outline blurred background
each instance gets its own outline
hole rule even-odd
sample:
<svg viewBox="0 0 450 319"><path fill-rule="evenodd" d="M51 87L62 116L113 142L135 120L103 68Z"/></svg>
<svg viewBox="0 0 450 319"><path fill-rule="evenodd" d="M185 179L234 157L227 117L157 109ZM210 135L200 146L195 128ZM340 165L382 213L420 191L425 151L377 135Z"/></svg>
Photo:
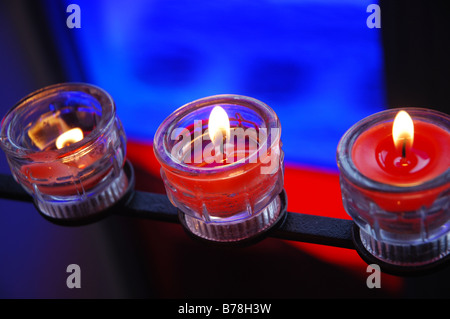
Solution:
<svg viewBox="0 0 450 319"><path fill-rule="evenodd" d="M151 146L153 135L161 122L178 107L196 99L215 94L230 93L251 96L269 104L280 117L286 166L285 187L289 202L288 211L349 219L342 207L335 153L338 142L347 129L362 118L386 108L420 106L447 112L450 77L448 29L444 5L422 1L330 0L202 0L192 1L170 0L43 0L39 1L3 0L0 4L0 118L22 97L46 85L70 81L88 82L102 87L112 95L129 140L127 154L136 169L138 190L165 193ZM113 216L91 225L80 227L56 226L43 219L31 204L0 199L0 298L358 298L449 297L450 269L417 278L403 278L382 274L380 290L366 287L367 266L353 250L272 239L267 239L253 246L236 249L211 247L191 240L179 225ZM66 267L74 263L81 267L81 289L68 289ZM66 22L71 12L66 12L68 4L77 4L81 10L81 28L68 28ZM381 28L368 28L366 19L372 14L366 10L371 3L381 6ZM0 153L0 173L9 173L5 155Z"/></svg>

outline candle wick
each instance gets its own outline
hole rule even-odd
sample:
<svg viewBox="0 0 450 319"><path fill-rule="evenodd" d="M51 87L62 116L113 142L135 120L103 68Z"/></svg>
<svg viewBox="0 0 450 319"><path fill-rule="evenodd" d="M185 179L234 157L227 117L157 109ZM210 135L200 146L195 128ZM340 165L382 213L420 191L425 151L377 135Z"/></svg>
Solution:
<svg viewBox="0 0 450 319"><path fill-rule="evenodd" d="M406 138L403 139L402 150L402 158L405 159L406 157Z"/></svg>

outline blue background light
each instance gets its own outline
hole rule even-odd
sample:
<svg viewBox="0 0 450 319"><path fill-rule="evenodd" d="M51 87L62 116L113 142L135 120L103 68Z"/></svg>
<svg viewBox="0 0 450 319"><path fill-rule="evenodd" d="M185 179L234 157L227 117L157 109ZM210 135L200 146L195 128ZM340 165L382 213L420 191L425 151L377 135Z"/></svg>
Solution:
<svg viewBox="0 0 450 319"><path fill-rule="evenodd" d="M82 22L80 29L73 29L88 81L97 84L110 92L117 103L119 115L130 138L151 140L159 124L175 109L193 100L210 95L228 93L247 95L258 99L270 105L280 117L286 161L335 169L335 152L339 139L349 127L362 118L385 108L383 74L383 60L379 29L369 29L366 24L368 5L375 1L246 1L238 0L216 1L201 0L196 2L158 0L150 1L136 0L131 3L117 0L80 1Z"/></svg>

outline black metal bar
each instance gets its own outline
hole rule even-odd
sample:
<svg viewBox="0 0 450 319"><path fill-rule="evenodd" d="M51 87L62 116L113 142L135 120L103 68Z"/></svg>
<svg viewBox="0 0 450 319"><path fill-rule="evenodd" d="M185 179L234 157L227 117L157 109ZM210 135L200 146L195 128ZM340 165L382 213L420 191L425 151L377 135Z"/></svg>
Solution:
<svg viewBox="0 0 450 319"><path fill-rule="evenodd" d="M287 212L287 216L282 224L271 231L268 235L270 237L288 240L305 242L338 247L353 249L352 233L353 221L313 215ZM134 191L133 195L123 204L113 209L113 213L117 215L136 218L162 221L167 222L179 223L178 209L173 206L166 195L138 191ZM32 197L14 180L12 176L0 174L0 198L16 200L29 202L33 202Z"/></svg>
<svg viewBox="0 0 450 319"><path fill-rule="evenodd" d="M375 263L380 266L382 271L393 275L406 276L417 276L435 272L450 265L450 256L428 265L414 267L404 266L398 266L384 262L376 258L366 251L359 238L359 229L352 220L334 218L290 212L286 212L285 217L261 238L269 237L293 241L310 243L356 250L363 260L370 264ZM130 195L103 214L87 221L67 221L62 219L54 220L41 213L43 217L56 224L68 226L78 226L97 221L110 214L147 220L153 220L183 224L180 220L180 211L173 206L166 195L137 191L132 191ZM32 197L9 175L0 174L0 198L34 203Z"/></svg>
<svg viewBox="0 0 450 319"><path fill-rule="evenodd" d="M284 223L279 227L273 230L270 235L272 237L289 240L319 244L344 248L354 249L354 246L352 236L352 229L354 224L352 220L348 220L312 215L288 212Z"/></svg>

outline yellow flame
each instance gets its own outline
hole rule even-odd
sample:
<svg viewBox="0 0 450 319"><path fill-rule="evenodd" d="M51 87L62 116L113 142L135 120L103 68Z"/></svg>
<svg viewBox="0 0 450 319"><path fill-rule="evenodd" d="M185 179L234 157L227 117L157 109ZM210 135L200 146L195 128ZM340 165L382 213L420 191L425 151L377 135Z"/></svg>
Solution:
<svg viewBox="0 0 450 319"><path fill-rule="evenodd" d="M73 128L61 134L56 140L56 147L59 149L68 146L81 140L84 138L83 131L79 128Z"/></svg>
<svg viewBox="0 0 450 319"><path fill-rule="evenodd" d="M215 146L220 145L224 140L228 140L230 136L230 123L229 118L227 114L223 108L219 106L215 106L210 114L208 125L209 136L211 140Z"/></svg>
<svg viewBox="0 0 450 319"><path fill-rule="evenodd" d="M412 146L414 138L414 125L412 119L407 112L403 111L399 111L396 116L394 120L392 131L393 138L395 146L398 147L405 143L410 147Z"/></svg>

